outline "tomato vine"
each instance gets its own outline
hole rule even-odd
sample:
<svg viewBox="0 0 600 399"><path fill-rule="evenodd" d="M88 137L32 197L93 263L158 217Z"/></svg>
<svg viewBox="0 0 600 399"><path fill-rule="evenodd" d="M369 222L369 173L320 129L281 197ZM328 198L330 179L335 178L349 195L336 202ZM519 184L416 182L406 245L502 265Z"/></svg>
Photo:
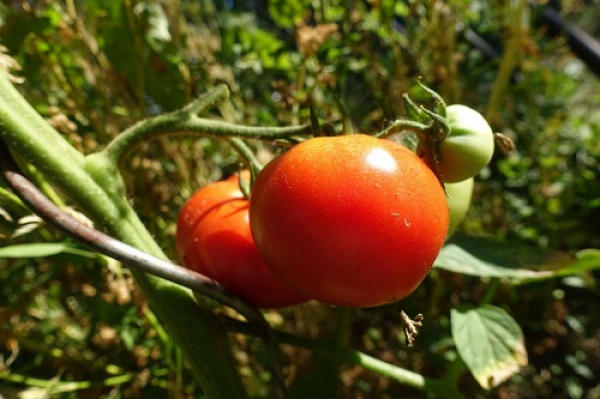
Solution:
<svg viewBox="0 0 600 399"><path fill-rule="evenodd" d="M165 256L152 238L127 200L126 189L118 168L123 158L140 144L159 136L173 134L196 134L228 141L252 171L252 181L262 166L244 140L249 139L288 144L299 142L325 131L335 135L335 128L313 121L312 125L285 127L250 127L199 117L210 108L228 98L227 86L219 86L202 97L177 111L139 122L115 137L103 150L84 156L72 147L37 114L4 75L0 73L0 120L3 126L2 138L11 151L23 157L40 171L42 180L46 179L91 218L99 229L109 234L77 225L38 191L33 198L47 202L42 206L28 199L30 206L66 231L101 252L121 260L132 267L132 272L155 310L186 354L194 372L208 393L215 397L242 397L246 395L231 363L229 349L206 344L206 336L216 340L223 339L223 320L197 302L185 286L199 293L210 296L235 309L246 317L250 325L226 323L232 329L260 335L271 354L273 384L272 397L285 398L276 345L277 341L313 350L341 361L353 363L416 388L443 393L446 397L460 398L453 379L430 379L341 346L322 345L316 341L271 330L261 314L221 286L201 275L185 271L165 260ZM434 112L421 107L412 109L413 120L394 121L388 129L372 136L385 137L400 131L433 132L437 135L419 136L439 141L448 131L444 118L443 102L439 101ZM8 153L2 157L5 170L16 169L5 162L10 158ZM198 319L199 326L188 324L191 313ZM215 368L215 362L205 362L210 357L218 360L222 367ZM17 194L22 194L23 187L16 184L12 187ZM351 126L346 118L342 132L348 132ZM48 214L43 214L43 207L53 210Z"/></svg>

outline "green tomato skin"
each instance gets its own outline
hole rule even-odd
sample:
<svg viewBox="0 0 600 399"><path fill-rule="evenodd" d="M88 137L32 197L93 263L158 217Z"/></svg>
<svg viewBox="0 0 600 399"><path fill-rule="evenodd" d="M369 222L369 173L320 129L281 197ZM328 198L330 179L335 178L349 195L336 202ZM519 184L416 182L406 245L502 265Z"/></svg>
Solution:
<svg viewBox="0 0 600 399"><path fill-rule="evenodd" d="M451 237L468 212L471 203L474 185L474 178L468 178L470 179L455 183L445 183L446 198L448 205L450 214L448 234L447 235L447 239Z"/></svg>
<svg viewBox="0 0 600 399"><path fill-rule="evenodd" d="M443 181L447 183L454 183L463 181L478 174L491 160L494 150L494 140L493 131L483 116L475 110L460 104L456 104L446 107L446 118L450 127L450 133L439 146L439 161L438 168Z"/></svg>

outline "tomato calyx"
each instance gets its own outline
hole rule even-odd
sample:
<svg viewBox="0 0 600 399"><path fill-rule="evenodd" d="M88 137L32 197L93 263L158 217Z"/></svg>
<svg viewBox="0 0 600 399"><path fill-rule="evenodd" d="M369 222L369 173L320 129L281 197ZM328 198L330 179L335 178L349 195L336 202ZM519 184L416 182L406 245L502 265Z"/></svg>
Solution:
<svg viewBox="0 0 600 399"><path fill-rule="evenodd" d="M450 133L450 127L444 116L433 112L422 107L421 111L429 117L431 122L426 127L419 136L419 143L417 149L417 154L432 170L442 185L443 185L443 177L439 167L440 162L439 158L440 150L440 145ZM442 101L442 113L445 114L445 105Z"/></svg>
<svg viewBox="0 0 600 399"><path fill-rule="evenodd" d="M419 106L412 101L408 94L403 95L404 103L410 115L416 115L422 125L421 128L414 131L420 140L417 148L417 154L432 170L443 186L443 178L440 171L439 163L440 144L450 133L450 127L446 117L446 104L442 97L436 92L425 85L419 79L417 83L420 88L431 97L434 103L434 110L432 111L423 106Z"/></svg>
<svg viewBox="0 0 600 399"><path fill-rule="evenodd" d="M418 87L426 96L425 100L431 104L429 107L415 103L408 94L403 95L403 99L408 119L395 120L387 129L376 136L385 137L397 133L410 132L417 136L418 142L415 151L434 173L442 185L446 183L455 183L466 180L478 174L491 161L494 151L494 140L498 144L503 144L502 149L510 150L510 146L503 136L494 135L493 131L483 116L475 110L463 105L457 104L447 105L439 94L418 81Z"/></svg>
<svg viewBox="0 0 600 399"><path fill-rule="evenodd" d="M450 133L450 126L446 118L446 104L441 96L418 80L417 83L422 90L432 98L434 104L433 110L429 110L422 105L417 105L406 93L402 96L408 119L400 119L393 122L392 125L376 136L383 138L399 132L407 131L416 134L418 141L418 145L416 149L416 153L427 165L434 173L441 185L445 182L438 166L439 162L440 145Z"/></svg>

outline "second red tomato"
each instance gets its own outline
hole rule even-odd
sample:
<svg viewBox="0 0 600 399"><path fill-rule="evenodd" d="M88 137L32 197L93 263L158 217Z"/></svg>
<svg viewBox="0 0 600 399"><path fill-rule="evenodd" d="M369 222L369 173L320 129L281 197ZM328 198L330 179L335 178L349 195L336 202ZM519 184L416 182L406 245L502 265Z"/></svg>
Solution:
<svg viewBox="0 0 600 399"><path fill-rule="evenodd" d="M265 265L255 246L249 227L248 202L239 189L239 180L237 176L227 180L214 183L200 189L189 199L180 212L176 237L177 252L184 266L212 278L247 300L255 306L261 308L279 308L297 304L306 300L277 278Z"/></svg>

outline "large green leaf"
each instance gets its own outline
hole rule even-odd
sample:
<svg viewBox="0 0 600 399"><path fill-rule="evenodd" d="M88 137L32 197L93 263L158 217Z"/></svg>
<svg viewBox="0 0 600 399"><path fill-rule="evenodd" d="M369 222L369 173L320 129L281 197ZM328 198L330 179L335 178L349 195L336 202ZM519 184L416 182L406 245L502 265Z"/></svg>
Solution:
<svg viewBox="0 0 600 399"><path fill-rule="evenodd" d="M563 276L580 273L598 268L600 268L600 251L590 250L580 252L576 258L563 252L538 249L540 248L534 246L518 243L507 243L481 238L462 237L445 245L435 262L434 267L458 273L482 277L487 277L511 279L515 283Z"/></svg>
<svg viewBox="0 0 600 399"><path fill-rule="evenodd" d="M501 383L517 372L528 363L527 353L524 344L523 334L518 324L506 311L494 306L486 305L481 307L465 306L451 310L451 325L453 338L459 354L479 384L484 388L489 389Z"/></svg>
<svg viewBox="0 0 600 399"><path fill-rule="evenodd" d="M454 244L447 244L440 253L433 266L443 269L458 273L484 277L509 278L521 278L521 279L551 276L552 272L546 271L538 271L527 269L517 267L518 260L508 256L503 259L492 259L489 252L484 248L473 253L458 245Z"/></svg>

